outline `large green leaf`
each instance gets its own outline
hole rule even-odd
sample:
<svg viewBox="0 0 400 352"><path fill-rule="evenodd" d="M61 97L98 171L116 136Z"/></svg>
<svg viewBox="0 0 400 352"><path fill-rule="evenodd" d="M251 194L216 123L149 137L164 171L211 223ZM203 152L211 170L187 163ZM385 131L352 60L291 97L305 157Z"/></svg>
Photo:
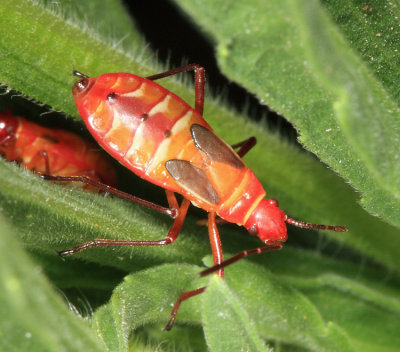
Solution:
<svg viewBox="0 0 400 352"><path fill-rule="evenodd" d="M367 216L356 203L357 195L338 178L309 156L284 142L275 134L269 133L258 125L247 123L222 106L220 102L207 98L205 115L216 131L232 143L242 139L244 135L256 135L259 141L257 148L245 158L264 185L268 186L269 195L279 198L282 208L289 213L309 221L326 223L347 224L350 229L350 234L326 234L356 248L393 268L400 268L400 262L397 249L400 245L400 239L395 230L372 217ZM4 1L0 7L1 31L6 34L1 37L2 61L0 81L37 100L48 104L54 108L72 114L76 114L70 94L70 88L74 80L70 76L71 69L76 68L90 75L102 72L119 71L141 72L144 76L155 70L143 63L144 49L134 49L135 57L116 50L107 37L102 41L90 35L87 30L81 30L55 14L50 13L34 3L21 0L19 8L14 1ZM165 85L188 101L193 100L193 91L180 83L166 80ZM56 42L57 46L45 52L40 48L45 47L46 40L52 43ZM23 8L29 13L34 15L26 17L20 14ZM8 28L19 28L11 33ZM26 45L27 42L37 44L34 46ZM381 201L385 206L391 202Z"/></svg>
<svg viewBox="0 0 400 352"><path fill-rule="evenodd" d="M67 307L58 293L56 293L49 283L44 277L39 266L31 261L20 247L15 238L16 234L11 231L1 217L0 230L0 313L2 318L0 324L0 350L5 351L71 351L75 350L94 351L104 351L103 347L98 341L94 332L90 330L88 321L82 320L68 311Z"/></svg>
<svg viewBox="0 0 400 352"><path fill-rule="evenodd" d="M258 335L255 327L241 303L234 295L226 284L222 280L215 276L213 281L208 286L203 300L204 308L204 313L203 317L205 332L210 349L217 351L224 351L228 350L233 351L242 349L248 351L272 351L267 348L263 339ZM217 325L218 329L214 329Z"/></svg>
<svg viewBox="0 0 400 352"><path fill-rule="evenodd" d="M132 332L142 325L157 323L159 328L164 327L168 321L171 305L180 294L184 288L189 286L195 279L199 268L186 265L170 264L157 267L129 275L125 279L114 291L109 303L99 309L96 313L94 322L97 330L110 351L124 351L128 350L129 337ZM198 300L194 299L190 301L190 308L184 304L179 314L179 319L187 322L200 324L199 308L195 304ZM168 340L170 336L163 336L162 338ZM180 275L172 275L177 272Z"/></svg>
<svg viewBox="0 0 400 352"><path fill-rule="evenodd" d="M359 264L338 261L307 252L286 249L284 259L281 252L263 259L273 271L266 270L262 265L243 261L226 271L226 283L214 276L203 296L184 301L178 315L177 330L183 324L199 324L201 311L208 348L213 351L240 350L267 351L266 339L285 349L290 346L318 351L396 351L400 342L398 334L399 325L397 317L400 313L400 302L396 289L399 282L398 278L382 283L382 271L369 268L368 272L361 274ZM151 323L160 329L167 323L172 304L182 291L202 287L205 283L195 278L195 273L200 269L189 265L168 264L131 274L115 289L109 303L98 310L95 315L95 326L101 337L111 351L126 351L130 336L139 326ZM172 344L176 337L165 333L160 338Z"/></svg>
<svg viewBox="0 0 400 352"><path fill-rule="evenodd" d="M96 329L105 346L122 350L144 344L131 336L158 341L145 348L156 351L161 341L169 340L180 350L196 350L194 341L198 341L200 329L182 327L188 323L198 326L204 319L208 348L218 350L223 340L231 338L236 345L265 347L267 340L282 350L297 348L316 350L337 348L359 350L395 350L398 316L398 271L400 267L398 230L367 214L358 204L358 195L337 176L316 160L258 124L247 122L217 100L207 96L205 116L218 133L232 144L254 134L260 142L245 159L268 190L269 195L278 198L282 208L292 215L309 221L349 225L349 234L328 234L347 247L356 249L368 264L339 262L293 249L254 258L256 265L247 261L227 269L227 285L214 281L201 306L199 296L184 303L180 312L175 332L169 333L157 331L166 323L170 306L183 290L199 287L202 283L194 275L201 260L210 251L205 228L197 227L194 218L189 216L177 242L165 248L100 248L89 250L62 261L53 252L96 237L128 239L161 239L167 232L172 220L117 198L88 193L70 187L50 184L10 162L0 161L0 210L9 218L15 233L54 283L67 290L77 286L88 295L95 309L101 302L109 302L95 313ZM130 23L118 1L106 1L102 9L91 2L71 2L4 0L0 4L0 82L32 99L78 119L70 92L74 79L69 75L73 68L91 75L114 71L127 71L145 76L160 71L145 48L140 35ZM313 134L326 136L326 145L319 147L327 156L321 158L341 173L338 152L353 156L362 139L354 137L351 147L346 135L332 126L346 119L331 120L300 118L322 106L323 116L330 116L324 102L329 102L334 93L326 94L328 87L339 83L326 79L317 84L319 91L311 89L316 78L311 73L328 74L310 59L313 70L304 70L303 62L287 66L287 71L274 72L277 63L263 61L264 67L248 75L243 85L250 89L254 82L268 82L271 106L293 119L293 108L304 114L296 114L307 129L296 123L304 138ZM210 32L236 19L238 26L256 19L267 3L254 3L255 15L242 18L241 2L235 16L228 16L226 11L232 4L225 2L223 6L204 2L204 9L197 11L201 20L203 11L219 18L214 23L206 23L205 29ZM268 41L277 49L268 53L278 61L285 32L293 35L292 46L297 46L297 34L307 38L303 9L295 17L302 29L283 28L279 15L285 8L277 9L270 21L278 26L271 32ZM254 239L246 238L235 228L221 227L223 248L231 253L261 244ZM166 79L160 82L188 101L193 101L193 89L180 81ZM228 319L218 335L218 319L212 316L223 304L230 316L241 319ZM366 152L354 166L362 176L366 175L371 154ZM1 111L10 105L15 108L19 100L0 99ZM234 52L227 46L220 46L222 57L227 60ZM249 63L250 50L241 50L242 56L231 57ZM259 48L260 38L248 37L247 43ZM368 263L368 256L384 265L378 269ZM134 188L143 188L133 177L126 180ZM384 285L380 281L391 272L395 278ZM307 42L308 52L317 61L312 44ZM116 287L109 301L111 291L129 271L133 271ZM388 208L393 200L389 197L381 203ZM242 331L234 341L231 331ZM323 11L320 17L333 27ZM273 89L283 80L285 89ZM265 299L262 293L266 290L272 294ZM291 55L282 56L282 65ZM311 318L304 323L304 313ZM297 73L302 77L291 82ZM292 229L288 232L293 239L295 233ZM277 108L286 99L286 106ZM302 106L298 101L311 102ZM254 68L259 59L255 55Z"/></svg>
<svg viewBox="0 0 400 352"><path fill-rule="evenodd" d="M362 205L373 214L378 214L388 222L400 226L400 169L399 165L400 133L399 129L400 121L398 95L398 30L399 20L397 3L386 1L365 2L348 0L332 1L313 1L287 0L278 2L255 0L242 2L205 0L174 0L181 6L216 40L218 61L223 72L230 78L256 94L259 99L294 123L300 134L300 141L331 167L342 175L362 193Z"/></svg>

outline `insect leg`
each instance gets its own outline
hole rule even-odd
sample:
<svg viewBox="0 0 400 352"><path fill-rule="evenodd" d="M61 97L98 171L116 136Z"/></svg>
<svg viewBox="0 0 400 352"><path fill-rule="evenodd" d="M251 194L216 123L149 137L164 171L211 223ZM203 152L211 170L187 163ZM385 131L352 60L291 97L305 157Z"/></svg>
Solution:
<svg viewBox="0 0 400 352"><path fill-rule="evenodd" d="M166 191L166 195L167 199L170 209L177 209L178 211L179 206L178 202L176 198L175 193L169 190L164 190Z"/></svg>
<svg viewBox="0 0 400 352"><path fill-rule="evenodd" d="M46 174L50 174L50 166L49 157L47 151L43 149L41 149L33 156L29 163L26 164L26 168L30 170L34 170L34 171L39 173L41 171L37 170L37 168L36 166L40 159L43 158L45 165L45 172Z"/></svg>
<svg viewBox="0 0 400 352"><path fill-rule="evenodd" d="M74 176L80 176L88 178L101 183L104 183L104 181L101 176L96 170L92 169L85 169L87 170L82 170L76 173ZM88 184L85 184L82 188L86 190L91 190L95 191L97 188L97 191L103 191L97 187L94 187Z"/></svg>
<svg viewBox="0 0 400 352"><path fill-rule="evenodd" d="M221 243L216 223L216 213L211 211L208 215L208 224L209 236L212 249L213 257L215 266L213 268L220 265L223 263L222 250ZM201 287L201 288L194 290L183 292L180 296L175 303L173 308L170 314L170 319L165 328L166 331L171 330L175 321L178 311L182 302L194 296L203 293L207 287ZM224 271L222 267L215 270L218 271L217 275L223 278L224 276Z"/></svg>
<svg viewBox="0 0 400 352"><path fill-rule="evenodd" d="M101 176L93 169L85 169L87 170L83 170L76 176L83 176L96 180L100 180L98 181L103 182Z"/></svg>
<svg viewBox="0 0 400 352"><path fill-rule="evenodd" d="M77 253L91 247L107 246L111 245L126 246L157 246L166 245L170 244L174 242L178 236L183 224L188 208L190 204L190 201L184 198L178 211L178 215L175 219L173 224L169 231L167 236L163 240L155 241L137 241L125 240L103 239L98 239L80 244L76 246L71 249L58 252L61 257Z"/></svg>
<svg viewBox="0 0 400 352"><path fill-rule="evenodd" d="M215 219L217 213L213 212L209 212L211 213L208 213L208 229L209 235L212 251L214 263L214 266L220 265L223 261L223 255L222 250L221 243L218 230ZM222 268L218 270L218 274L222 279L224 276L224 271Z"/></svg>
<svg viewBox="0 0 400 352"><path fill-rule="evenodd" d="M242 157L246 154L256 145L257 141L255 137L251 137L241 142L235 144L231 146L233 149L240 148L237 152L237 154L241 157Z"/></svg>
<svg viewBox="0 0 400 352"><path fill-rule="evenodd" d="M192 297L202 293L205 291L206 287L202 287L191 291L187 291L181 294L181 295L177 300L175 303L173 308L170 314L171 317L169 321L165 327L164 330L168 331L171 330L174 324L176 317L178 311L182 302Z"/></svg>
<svg viewBox="0 0 400 352"><path fill-rule="evenodd" d="M84 176L58 176L44 175L44 174L40 176L46 180L56 181L63 182L81 182L98 188L104 191L115 195L151 209L155 210L161 213L169 216L174 219L178 216L177 208L166 208L154 203L145 200L134 196L119 190L115 188L92 179Z"/></svg>
<svg viewBox="0 0 400 352"><path fill-rule="evenodd" d="M200 272L199 276L202 277L206 276L223 268L245 257L247 257L251 255L258 254L275 250L279 250L282 249L282 244L278 243L276 244L271 246L255 248L256 249L245 250L228 259L201 272Z"/></svg>
<svg viewBox="0 0 400 352"><path fill-rule="evenodd" d="M0 141L0 146L5 145L7 142L12 141L13 138L15 138L15 135L14 137L11 135L7 135L2 139Z"/></svg>
<svg viewBox="0 0 400 352"><path fill-rule="evenodd" d="M177 74L183 72L191 71L195 70L195 77L194 81L195 85L195 110L201 114L203 114L204 98L205 80L206 82L205 73L205 69L201 66L197 64L191 64L184 66L151 76L145 77L151 80L155 80Z"/></svg>
<svg viewBox="0 0 400 352"><path fill-rule="evenodd" d="M45 169L47 174L50 174L50 167L49 158L47 153L46 150L40 150L39 152L42 157L44 158L45 162Z"/></svg>

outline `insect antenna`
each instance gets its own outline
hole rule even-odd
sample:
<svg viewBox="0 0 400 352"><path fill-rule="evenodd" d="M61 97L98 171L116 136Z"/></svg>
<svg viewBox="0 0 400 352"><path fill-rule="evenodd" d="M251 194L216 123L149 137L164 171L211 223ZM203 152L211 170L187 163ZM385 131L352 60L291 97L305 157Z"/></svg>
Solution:
<svg viewBox="0 0 400 352"><path fill-rule="evenodd" d="M72 75L79 77L83 79L85 79L89 78L88 76L76 70L73 70L72 73Z"/></svg>
<svg viewBox="0 0 400 352"><path fill-rule="evenodd" d="M302 228L310 229L314 229L329 230L337 232L344 232L348 231L348 230L347 226L326 225L309 223L297 220L290 218L286 218L286 222L294 226Z"/></svg>

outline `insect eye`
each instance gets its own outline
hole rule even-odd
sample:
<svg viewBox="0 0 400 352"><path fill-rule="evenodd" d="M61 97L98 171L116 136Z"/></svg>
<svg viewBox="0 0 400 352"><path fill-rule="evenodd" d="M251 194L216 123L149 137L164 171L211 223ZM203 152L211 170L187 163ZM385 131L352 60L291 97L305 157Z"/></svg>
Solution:
<svg viewBox="0 0 400 352"><path fill-rule="evenodd" d="M254 235L254 236L258 234L258 230L256 226L251 226L248 230L248 231L250 235Z"/></svg>
<svg viewBox="0 0 400 352"><path fill-rule="evenodd" d="M273 198L272 198L268 200L268 203L273 206L279 207L279 204L277 200Z"/></svg>
<svg viewBox="0 0 400 352"><path fill-rule="evenodd" d="M77 91L82 91L88 86L89 82L90 81L86 78L85 78L83 79L82 79L75 83L75 87L79 90Z"/></svg>

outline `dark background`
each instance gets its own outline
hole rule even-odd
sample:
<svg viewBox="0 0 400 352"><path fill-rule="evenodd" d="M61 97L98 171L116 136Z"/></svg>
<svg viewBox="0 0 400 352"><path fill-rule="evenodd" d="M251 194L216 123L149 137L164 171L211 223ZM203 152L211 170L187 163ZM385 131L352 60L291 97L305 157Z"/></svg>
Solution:
<svg viewBox="0 0 400 352"><path fill-rule="evenodd" d="M270 127L277 130L296 144L296 131L288 122L278 115L272 112L265 106L260 104L254 96L221 74L218 68L211 41L202 33L200 29L195 27L187 16L170 1L147 0L145 1L124 1L125 5L129 11L136 25L159 60L165 63L171 68L178 67L190 63L198 63L206 69L208 87L214 95L222 94L231 107L235 108L239 111L245 111L252 119L257 120L264 116L268 116L267 122Z"/></svg>

